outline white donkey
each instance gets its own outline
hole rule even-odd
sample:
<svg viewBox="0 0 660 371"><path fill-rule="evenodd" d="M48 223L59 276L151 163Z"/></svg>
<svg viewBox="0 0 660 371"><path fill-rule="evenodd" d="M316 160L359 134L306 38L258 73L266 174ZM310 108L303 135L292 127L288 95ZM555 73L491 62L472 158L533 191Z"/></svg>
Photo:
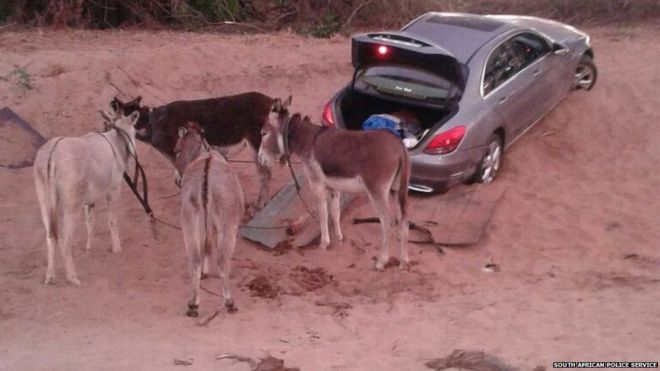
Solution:
<svg viewBox="0 0 660 371"><path fill-rule="evenodd" d="M118 253L121 249L115 210L123 175L130 157L135 155L135 131L134 126L140 114L136 112L126 117L111 117L104 113L107 131L90 133L80 137L56 137L51 139L42 146L37 153L34 164L35 184L43 221L46 230L48 263L45 280L46 284L54 282L55 276L54 260L55 248L59 245L66 271L68 281L79 286L80 282L74 267L70 245L74 224L74 218L79 216L80 210L84 208L87 228L87 252L91 249L94 219L93 207L99 202L105 199L108 203L108 218L112 241L112 251ZM58 209L62 210L63 217L61 222L58 218Z"/></svg>
<svg viewBox="0 0 660 371"><path fill-rule="evenodd" d="M203 136L203 130L195 123L189 123L184 127L179 128L179 138L174 148L176 168L181 175L182 198L181 219L185 247L188 255L192 289L192 297L188 304L187 315L193 317L198 315L200 279L203 273L207 273L210 257L217 253L217 261L220 277L223 281L223 290L224 304L229 312L236 311L230 289L230 280L231 260L236 244L239 225L244 212L244 196L239 180L223 156L210 148Z"/></svg>

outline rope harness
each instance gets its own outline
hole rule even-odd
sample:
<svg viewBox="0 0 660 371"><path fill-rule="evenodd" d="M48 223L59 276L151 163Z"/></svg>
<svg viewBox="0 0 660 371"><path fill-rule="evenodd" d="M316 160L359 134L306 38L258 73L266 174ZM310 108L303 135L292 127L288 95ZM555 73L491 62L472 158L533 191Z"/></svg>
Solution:
<svg viewBox="0 0 660 371"><path fill-rule="evenodd" d="M316 221L319 222L316 216L311 210L305 201L301 194L301 186L295 174L290 160L291 154L289 146L289 140L290 134L289 128L291 120L291 116L288 116L284 122L282 129L283 142L284 150L284 154L285 160L292 176L298 197L309 215ZM315 142L318 135L322 130L321 128L314 137L312 145Z"/></svg>
<svg viewBox="0 0 660 371"><path fill-rule="evenodd" d="M157 222L177 230L181 230L181 228L175 225L162 220L156 217L152 209L149 204L148 197L148 183L146 174L138 158L136 149L129 134L124 130L113 123L109 123L109 127L117 132L124 143L129 157L133 157L135 161L136 166L133 178L131 178L126 170L123 172L123 177L131 190L142 206L146 213L150 218L152 223ZM113 156L119 161L116 151L109 139L100 132L97 132L108 144L113 152ZM141 177L142 179L142 195L137 187Z"/></svg>

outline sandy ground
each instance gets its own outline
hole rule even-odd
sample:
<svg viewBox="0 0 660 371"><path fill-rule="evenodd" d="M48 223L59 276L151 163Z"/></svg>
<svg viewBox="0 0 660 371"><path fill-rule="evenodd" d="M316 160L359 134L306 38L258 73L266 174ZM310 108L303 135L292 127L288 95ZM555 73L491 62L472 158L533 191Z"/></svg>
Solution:
<svg viewBox="0 0 660 371"><path fill-rule="evenodd" d="M58 254L58 283L44 287L45 243L30 169L0 171L0 370L138 370L193 369L248 370L247 364L215 359L215 355L230 352L258 358L270 354L304 370L424 370L423 361L448 354L456 348L488 351L523 369L569 360L660 361L660 199L656 195L660 180L660 107L659 33L658 29L591 29L600 75L599 82L591 93L574 93L509 150L501 177L510 184L481 243L440 256L429 247L411 245L411 258L417 263L409 272L390 269L381 274L371 270L378 239L378 225L350 226L351 207L342 222L347 241L325 253L314 249L291 250L276 254L240 239L232 277L239 313L221 315L204 328L184 316L189 287L180 232L161 227L162 241L152 238L147 220L127 189L123 189L120 230L124 252L112 255L104 214L98 220L93 251L84 254L84 229L78 229L73 255L83 284L79 289L66 284ZM34 88L25 90L13 81L0 81L0 106L10 106L46 137L65 134L78 135L101 127L97 112L119 91L142 95L148 105L256 90L275 96L294 95L294 108L318 118L325 101L351 77L348 39L316 40L291 35L233 36L170 33L37 31L0 34L0 74L10 73L16 65L25 66ZM164 219L178 221L179 202L170 166L152 149L141 143L138 149L151 179L154 210ZM250 202L258 192L253 165L234 163ZM269 298L251 295L250 283L256 278L274 287ZM221 300L204 292L200 314L208 314ZM481 267L491 259L502 267L500 273L484 273ZM284 168L277 170L274 190L288 178ZM218 279L203 282L210 290L220 291ZM174 359L191 360L192 366L174 366ZM338 309L318 304L339 302ZM238 159L250 159L246 151Z"/></svg>

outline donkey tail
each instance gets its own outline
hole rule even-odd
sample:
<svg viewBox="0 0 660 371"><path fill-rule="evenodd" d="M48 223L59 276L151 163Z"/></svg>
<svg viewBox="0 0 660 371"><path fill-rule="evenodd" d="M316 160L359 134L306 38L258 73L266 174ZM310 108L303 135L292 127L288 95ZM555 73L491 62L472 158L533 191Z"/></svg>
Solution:
<svg viewBox="0 0 660 371"><path fill-rule="evenodd" d="M399 168L399 181L398 198L399 204L402 220L406 220L406 216L408 193L409 184L410 178L410 162L408 154L404 148L402 155L400 159Z"/></svg>
<svg viewBox="0 0 660 371"><path fill-rule="evenodd" d="M43 199L42 212L45 224L47 224L48 232L50 237L56 240L58 238L57 234L57 209L58 203L57 182L55 181L56 173L56 169L55 164L52 158L59 141L64 138L58 138L53 145L48 156L45 172L37 175L41 177L41 181L43 185L42 194Z"/></svg>

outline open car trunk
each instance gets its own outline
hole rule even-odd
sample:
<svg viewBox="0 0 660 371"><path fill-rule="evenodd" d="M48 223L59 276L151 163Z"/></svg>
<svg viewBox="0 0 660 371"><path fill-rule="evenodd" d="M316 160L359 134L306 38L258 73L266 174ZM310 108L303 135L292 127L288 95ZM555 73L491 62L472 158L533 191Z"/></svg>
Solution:
<svg viewBox="0 0 660 371"><path fill-rule="evenodd" d="M338 108L339 121L343 123L346 128L350 130L362 130L364 122L372 115L385 114L396 114L402 112L406 112L405 118L413 117L419 122L420 130L415 136L417 140L413 141L414 145L405 145L409 148L413 148L427 136L447 121L455 112L449 108L431 108L413 104L400 100L391 100L383 97L373 96L348 88L341 96L338 103Z"/></svg>
<svg viewBox="0 0 660 371"><path fill-rule="evenodd" d="M387 129L402 138L404 145L408 148L414 148L429 135L433 133L452 116L462 95L469 69L443 48L405 33L397 32L378 33L357 35L352 38L352 61L355 71L350 85L339 98L338 107L339 121L348 129L358 130Z"/></svg>

